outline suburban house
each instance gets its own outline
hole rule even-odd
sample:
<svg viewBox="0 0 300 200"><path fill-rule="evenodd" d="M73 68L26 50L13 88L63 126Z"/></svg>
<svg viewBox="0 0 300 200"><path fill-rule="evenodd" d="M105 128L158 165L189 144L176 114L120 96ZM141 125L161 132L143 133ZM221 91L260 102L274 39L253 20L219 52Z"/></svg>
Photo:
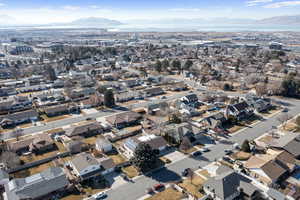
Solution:
<svg viewBox="0 0 300 200"><path fill-rule="evenodd" d="M17 96L12 96L14 97L4 98L0 99L0 113L5 113L19 111L29 109L32 107L32 102L27 98L29 97Z"/></svg>
<svg viewBox="0 0 300 200"><path fill-rule="evenodd" d="M128 88L132 88L138 86L142 85L141 84L140 80L134 79L130 79L132 80L126 80L121 83L123 85Z"/></svg>
<svg viewBox="0 0 300 200"><path fill-rule="evenodd" d="M188 95L187 95L181 98L181 101L186 104L192 104L198 102L198 98L196 94L190 94Z"/></svg>
<svg viewBox="0 0 300 200"><path fill-rule="evenodd" d="M123 91L125 92L121 92L117 93L114 95L116 102L126 102L137 98L141 99L142 97L142 96L141 92L137 91Z"/></svg>
<svg viewBox="0 0 300 200"><path fill-rule="evenodd" d="M253 112L253 109L244 101L239 103L227 106L227 107L225 111L225 115L227 119L231 117L233 117L238 120L242 120L246 119L251 116L252 116Z"/></svg>
<svg viewBox="0 0 300 200"><path fill-rule="evenodd" d="M39 135L35 136L29 147L29 151L31 152L35 152L33 153L38 154L53 150L56 146L54 142L50 136L46 134L37 134Z"/></svg>
<svg viewBox="0 0 300 200"><path fill-rule="evenodd" d="M245 99L248 104L249 105L253 107L253 109L254 109L258 112L263 112L268 110L272 108L272 105L269 100L255 96L256 95L247 94L245 98Z"/></svg>
<svg viewBox="0 0 300 200"><path fill-rule="evenodd" d="M122 128L130 126L137 125L139 121L142 117L141 115L135 112L129 111L127 112L125 112L114 115L107 117L106 116L106 121L113 126L114 126L119 129Z"/></svg>
<svg viewBox="0 0 300 200"><path fill-rule="evenodd" d="M153 115L154 115L160 112L161 111L167 110L169 107L168 103L166 102L159 102L161 103L148 104L147 111L148 114Z"/></svg>
<svg viewBox="0 0 300 200"><path fill-rule="evenodd" d="M171 140L175 143L180 143L184 137L186 137L190 139L190 141L195 141L200 130L196 127L190 124L191 123L184 122L186 123L176 124L169 124L165 126L163 130L163 134L165 135Z"/></svg>
<svg viewBox="0 0 300 200"><path fill-rule="evenodd" d="M157 88L153 88L145 89L144 92L145 96L148 97L156 96L161 95L165 93L163 89L159 87L155 87Z"/></svg>
<svg viewBox="0 0 300 200"><path fill-rule="evenodd" d="M82 123L78 123L77 125L73 125L65 130L65 135L70 136L68 137L81 136L86 137L96 135L102 133L103 133L103 129L101 125L96 121L89 121Z"/></svg>
<svg viewBox="0 0 300 200"><path fill-rule="evenodd" d="M269 186L273 184L275 184L279 182L293 172L295 168L295 160L292 154L289 153L285 151L276 151L269 149L266 154L252 156L249 160L248 159L244 165L244 166L249 172L250 176L254 177L255 178L264 184Z"/></svg>
<svg viewBox="0 0 300 200"><path fill-rule="evenodd" d="M3 127L11 126L27 122L30 122L38 120L39 115L38 114L35 110L28 110L26 111L18 112L10 114L4 115L5 116L0 116L0 125Z"/></svg>
<svg viewBox="0 0 300 200"><path fill-rule="evenodd" d="M201 125L202 123L205 127L209 127L211 129L222 128L222 127L227 121L227 120L224 115L224 113L220 112L215 114L214 114L205 118L201 121Z"/></svg>
<svg viewBox="0 0 300 200"><path fill-rule="evenodd" d="M21 154L27 152L33 152L37 154L46 152L51 150L55 148L55 144L51 137L47 134L38 134L31 137L29 137L23 140L9 142L7 145L8 150L14 152L18 154Z"/></svg>
<svg viewBox="0 0 300 200"><path fill-rule="evenodd" d="M113 149L112 143L108 140L104 138L98 138L95 143L95 149L101 152L107 153L108 152L112 151Z"/></svg>
<svg viewBox="0 0 300 200"><path fill-rule="evenodd" d="M172 84L167 87L168 90L173 91L183 91L188 90L188 85L183 82L178 82L173 84Z"/></svg>
<svg viewBox="0 0 300 200"><path fill-rule="evenodd" d="M227 171L222 173L217 175L217 176L211 178L206 181L203 186L203 189L207 195L208 195L215 200L228 200L241 199L239 198L242 193L244 197L248 197L248 199L252 199L257 196L260 195L260 190L251 183L251 180L244 176L233 171L234 170L229 170Z"/></svg>
<svg viewBox="0 0 300 200"><path fill-rule="evenodd" d="M130 138L126 140L123 144L123 149L125 150L124 155L129 158L133 157L134 156L134 152L136 148L140 143L144 143L149 144L152 148L152 149L156 150L160 153L161 153L166 149L168 145L164 138L161 136L149 135L145 135L143 136Z"/></svg>
<svg viewBox="0 0 300 200"><path fill-rule="evenodd" d="M13 179L6 184L5 185L5 190L4 197L9 200L40 200L52 198L56 194L60 194L65 191L69 184L65 174L62 168L56 167L52 167L40 172L42 173L35 174L25 178L17 178Z"/></svg>
<svg viewBox="0 0 300 200"><path fill-rule="evenodd" d="M57 105L49 107L44 108L44 113L49 117L51 117L61 115L68 114L69 112L69 106L67 104L63 104L61 105Z"/></svg>
<svg viewBox="0 0 300 200"><path fill-rule="evenodd" d="M91 95L89 98L81 101L80 106L81 108L86 109L96 107L98 107L104 104L104 98L103 96L95 95Z"/></svg>
<svg viewBox="0 0 300 200"><path fill-rule="evenodd" d="M93 155L89 153L84 152L74 156L74 158L68 162L68 165L71 170L72 174L79 178L81 181L89 179L94 178L110 173L114 171L115 165L112 159L110 158L102 158L98 159L93 156Z"/></svg>

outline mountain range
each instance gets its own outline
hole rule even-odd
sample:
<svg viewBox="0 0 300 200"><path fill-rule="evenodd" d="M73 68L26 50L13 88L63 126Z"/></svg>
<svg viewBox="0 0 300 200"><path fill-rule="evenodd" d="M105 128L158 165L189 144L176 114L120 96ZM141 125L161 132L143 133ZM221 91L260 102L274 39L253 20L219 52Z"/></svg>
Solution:
<svg viewBox="0 0 300 200"><path fill-rule="evenodd" d="M26 27L35 26L62 26L98 28L109 28L127 24L131 25L134 24L149 26L162 25L182 25L189 26L205 25L209 24L213 25L215 24L222 25L245 24L243 25L252 24L258 24L281 25L300 25L300 15L288 16L280 16L262 19L258 20L254 19L246 19L224 18L214 18L210 19L196 18L192 19L178 18L169 19L145 20L129 20L121 22L121 21L104 18L92 17L86 18L82 18L66 23L61 23L41 24L30 25L26 24L22 24L12 17L5 15L0 15L0 22L1 26L28 26Z"/></svg>

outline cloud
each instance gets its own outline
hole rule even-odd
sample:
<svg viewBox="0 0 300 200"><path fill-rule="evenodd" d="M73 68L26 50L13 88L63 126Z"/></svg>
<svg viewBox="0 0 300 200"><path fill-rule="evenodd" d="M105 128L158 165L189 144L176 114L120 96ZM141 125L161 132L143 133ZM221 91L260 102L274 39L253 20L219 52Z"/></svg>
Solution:
<svg viewBox="0 0 300 200"><path fill-rule="evenodd" d="M300 1L284 1L280 2L268 4L262 7L267 8L276 8L287 7L300 6Z"/></svg>
<svg viewBox="0 0 300 200"><path fill-rule="evenodd" d="M251 6L255 6L260 4L273 2L273 0L250 0L246 2L246 5L250 7Z"/></svg>
<svg viewBox="0 0 300 200"><path fill-rule="evenodd" d="M95 5L90 5L89 8L96 9L100 9L102 7Z"/></svg>
<svg viewBox="0 0 300 200"><path fill-rule="evenodd" d="M66 5L68 6L64 6L63 9L66 10L72 10L70 11L78 10L81 8L77 6Z"/></svg>
<svg viewBox="0 0 300 200"><path fill-rule="evenodd" d="M5 6L5 4L4 3L0 3L0 7Z"/></svg>

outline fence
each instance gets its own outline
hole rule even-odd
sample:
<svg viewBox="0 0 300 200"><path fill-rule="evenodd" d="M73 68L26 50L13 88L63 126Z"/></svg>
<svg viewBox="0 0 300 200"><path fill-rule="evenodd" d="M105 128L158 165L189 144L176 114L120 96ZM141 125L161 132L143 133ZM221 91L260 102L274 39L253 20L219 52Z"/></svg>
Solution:
<svg viewBox="0 0 300 200"><path fill-rule="evenodd" d="M10 169L7 170L8 173L13 173L23 170L33 167L49 162L58 158L66 157L72 154L69 152L64 152L41 160L35 161L28 163L25 164L14 168Z"/></svg>

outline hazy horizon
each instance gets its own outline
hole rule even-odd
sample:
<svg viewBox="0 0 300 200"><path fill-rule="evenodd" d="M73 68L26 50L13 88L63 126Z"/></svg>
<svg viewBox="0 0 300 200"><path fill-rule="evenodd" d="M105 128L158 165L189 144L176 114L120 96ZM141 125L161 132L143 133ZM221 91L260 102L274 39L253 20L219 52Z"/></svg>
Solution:
<svg viewBox="0 0 300 200"><path fill-rule="evenodd" d="M276 16L295 15L299 15L300 1L290 0L230 0L226 1L216 0L205 1L193 0L169 0L161 1L155 0L148 2L133 0L122 1L122 0L111 1L107 0L100 1L94 0L78 0L72 2L68 0L51 0L46 2L39 0L29 0L25 1L15 0L0 0L0 22L3 24L36 24L63 23L70 22L77 19L91 17L95 17L106 18L126 22L134 20L150 20L173 19L179 18L188 19L195 19L199 18L204 19L222 18L243 19L262 19Z"/></svg>

